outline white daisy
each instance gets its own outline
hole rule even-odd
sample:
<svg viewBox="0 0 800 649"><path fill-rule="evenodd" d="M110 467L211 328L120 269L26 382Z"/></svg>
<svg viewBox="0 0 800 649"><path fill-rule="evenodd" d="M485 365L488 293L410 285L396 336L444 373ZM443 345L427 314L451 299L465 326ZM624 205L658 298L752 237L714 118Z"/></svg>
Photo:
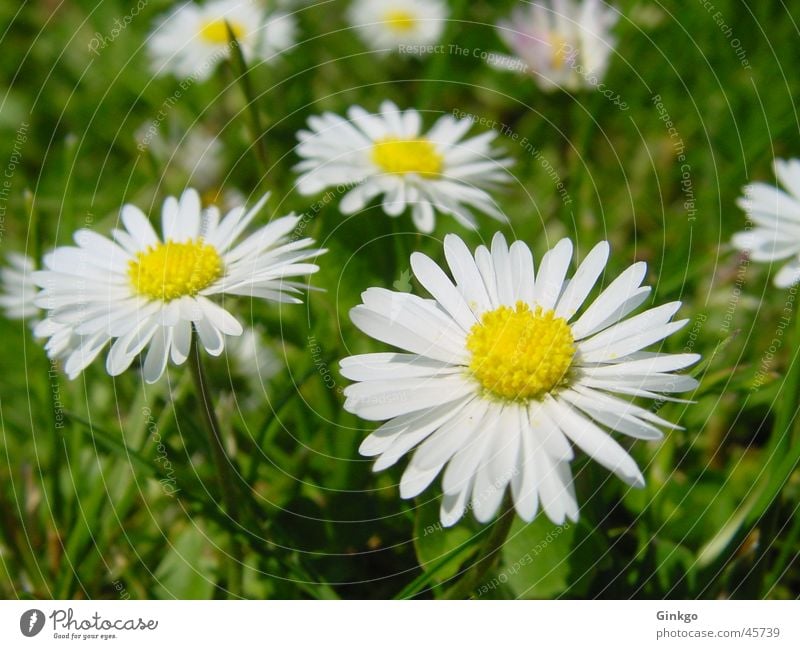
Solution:
<svg viewBox="0 0 800 649"><path fill-rule="evenodd" d="M112 377L126 371L138 354L147 348L143 369L146 382L155 382L163 373L169 357L178 366L187 359L193 334L197 334L201 345L211 356L223 353L225 336L241 336L244 327L224 308L210 298L214 296L237 295L297 304L302 283L286 279L315 273L319 267L305 261L323 252L309 247L313 239L290 240L289 235L300 219L293 215L274 220L240 241L245 230L267 200L265 195L252 209L235 208L222 219L216 206L202 209L198 192L188 188L179 199L168 197L162 207L162 239L156 233L145 215L134 205L125 205L120 213L124 229L114 230L112 240L84 228L73 235L77 247L59 247L44 257L45 270L34 274L35 281L42 289L35 304L49 310L49 320L71 327L82 340L66 359L65 372L73 379L111 342L105 368Z"/></svg>
<svg viewBox="0 0 800 649"><path fill-rule="evenodd" d="M0 293L0 306L4 311L7 318L12 319L22 319L26 320L37 319L40 314L39 308L35 306L34 299L38 291L32 277L35 267L34 259L22 254L12 252L7 255L8 264L0 270L0 282L2 286L2 293Z"/></svg>
<svg viewBox="0 0 800 649"><path fill-rule="evenodd" d="M243 55L247 61L255 59L267 61L295 44L296 23L293 16L282 13L269 14L251 0L215 0L202 5L185 1L160 20L147 41L154 74L173 73L177 76L194 78L202 81L208 78L221 60L229 57L231 49L226 21L241 46Z"/></svg>
<svg viewBox="0 0 800 649"><path fill-rule="evenodd" d="M492 519L509 484L516 510L525 521L533 520L540 506L555 524L579 516L570 467L574 444L632 486L645 484L635 461L606 429L639 439L656 440L663 435L656 426L677 428L651 411L627 402L633 396L673 400L658 394L692 390L698 384L692 377L670 373L697 362L699 355L641 352L684 326L688 320L670 321L681 303L674 302L626 317L649 297L650 288L640 286L646 274L645 262L634 263L583 309L585 301L605 269L610 249L605 241L594 247L569 281L565 279L572 256L572 243L566 238L544 255L535 276L532 254L526 244L517 240L509 248L499 232L489 248L480 245L473 256L459 237L447 235L443 250L454 281L430 258L418 252L411 256L412 271L433 300L373 287L362 294L363 303L350 311L353 323L367 335L406 351L355 355L340 362L343 376L357 382L345 388L345 409L367 420L389 420L367 437L359 450L365 456L378 456L374 469L383 470L417 447L399 485L402 498L416 497L443 471L442 525L453 525L469 506L480 523Z"/></svg>
<svg viewBox="0 0 800 649"><path fill-rule="evenodd" d="M50 358L55 359L64 358L77 342L69 326L57 323L49 318L41 319L42 310L34 304L39 291L33 278L36 267L33 259L25 255L11 252L8 256L8 265L0 270L0 281L2 288L0 295L0 306L4 311L7 318L26 320L36 338L48 339L45 348Z"/></svg>
<svg viewBox="0 0 800 649"><path fill-rule="evenodd" d="M140 127L135 134L139 151L149 151L152 155L164 168L164 175L174 174L186 184L203 190L218 186L222 176L224 156L224 145L217 135L200 125L189 127L178 123L166 135L151 121Z"/></svg>
<svg viewBox="0 0 800 649"><path fill-rule="evenodd" d="M761 182L752 183L744 187L744 196L739 199L737 204L746 212L748 219L756 226L751 229L734 234L732 242L735 247L749 253L750 259L760 262L773 262L790 259L779 271L774 279L775 285L782 288L789 287L800 281L800 160L794 159L787 161L777 159L774 163L775 174L782 185L787 189L789 193L771 185Z"/></svg>
<svg viewBox="0 0 800 649"><path fill-rule="evenodd" d="M442 35L448 15L447 3L441 0L356 0L351 4L348 14L350 22L368 46L376 50L395 50L402 54L423 55L428 47L437 44Z"/></svg>
<svg viewBox="0 0 800 649"><path fill-rule="evenodd" d="M502 57L496 61L499 67L506 67L512 70L524 70L532 74L540 87L547 92L557 89L575 90L585 87L593 87L602 81L607 69L610 57L616 42L610 31L619 18L617 12L600 0L542 0L515 10L510 19L497 24L499 35L518 58Z"/></svg>
<svg viewBox="0 0 800 649"><path fill-rule="evenodd" d="M390 216L400 216L410 205L414 224L421 232L431 232L435 224L434 210L452 215L463 225L475 229L476 221L468 207L476 208L501 221L507 220L486 190L512 179L505 168L514 162L509 158L496 159L501 152L491 146L498 133L490 131L462 141L473 122L469 118L457 119L450 115L443 115L426 134L421 135L421 114L412 108L401 112L393 102L384 101L379 114L370 114L357 105L348 110L348 120L329 112L308 120L310 130L299 131L297 152L303 161L294 168L301 173L297 183L300 194L312 194L331 186L354 186L340 201L340 210L346 215L362 210L376 196L383 195L383 211Z"/></svg>

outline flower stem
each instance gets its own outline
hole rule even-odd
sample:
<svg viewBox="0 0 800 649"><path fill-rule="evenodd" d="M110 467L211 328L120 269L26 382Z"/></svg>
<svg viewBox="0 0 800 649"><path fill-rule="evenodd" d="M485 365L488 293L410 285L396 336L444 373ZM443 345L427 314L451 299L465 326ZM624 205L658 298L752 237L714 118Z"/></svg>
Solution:
<svg viewBox="0 0 800 649"><path fill-rule="evenodd" d="M800 349L800 314L794 312L789 349L790 356L785 378L779 393L773 428L769 442L763 451L767 458L767 463L774 466L786 458L796 440L798 415L797 396L800 386L800 358L795 350ZM772 585L764 583L768 567L768 555L773 551L782 508L781 497L783 486L790 479L788 473L774 497L769 503L764 512L754 523L753 528L759 530L762 541L755 554L754 564L744 583L745 596L756 598L762 597L765 590L769 590ZM780 476L780 470L770 469L767 475Z"/></svg>
<svg viewBox="0 0 800 649"><path fill-rule="evenodd" d="M262 172L266 175L270 169L267 151L264 139L264 132L256 98L250 79L248 66L243 54L240 44L229 23L225 22L231 47L231 66L236 81L240 84L247 106L252 133L254 152L262 168Z"/></svg>
<svg viewBox="0 0 800 649"><path fill-rule="evenodd" d="M471 568L467 570L461 580L445 593L445 599L468 599L480 585L490 571L498 564L501 554L501 550L508 536L515 516L512 498L507 494L500 509L500 515L493 523L488 535L479 552L479 556Z"/></svg>
<svg viewBox="0 0 800 649"><path fill-rule="evenodd" d="M189 356L189 367L201 407L202 418L208 433L211 450L217 473L222 498L227 514L236 526L240 527L238 504L231 468L231 463L225 451L219 425L209 392L207 380L200 355L200 349L195 331ZM230 594L238 594L242 592L243 578L241 545L235 533L230 533L230 550L227 588Z"/></svg>

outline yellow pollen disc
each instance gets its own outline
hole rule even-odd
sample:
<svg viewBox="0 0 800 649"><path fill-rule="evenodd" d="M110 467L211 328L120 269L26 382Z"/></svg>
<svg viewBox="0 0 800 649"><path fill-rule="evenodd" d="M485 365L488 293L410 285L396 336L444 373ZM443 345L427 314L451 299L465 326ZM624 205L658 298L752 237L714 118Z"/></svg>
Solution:
<svg viewBox="0 0 800 649"><path fill-rule="evenodd" d="M184 296L192 296L210 285L222 275L222 260L214 247L204 243L201 238L182 243L177 243L170 240L150 247L142 252L129 262L128 273L132 286L137 293L156 300L169 301Z"/></svg>
<svg viewBox="0 0 800 649"><path fill-rule="evenodd" d="M570 50L569 43L562 37L554 35L551 40L551 66L555 69L559 70L563 68L567 62L567 57Z"/></svg>
<svg viewBox="0 0 800 649"><path fill-rule="evenodd" d="M401 33L406 33L414 28L416 20L413 14L404 10L389 10L384 16L384 23L388 26L390 30Z"/></svg>
<svg viewBox="0 0 800 649"><path fill-rule="evenodd" d="M408 174L413 173L425 177L432 177L440 175L443 165L443 159L432 143L425 139L402 139L388 138L375 142L372 154L373 161L386 173L399 174Z"/></svg>
<svg viewBox="0 0 800 649"><path fill-rule="evenodd" d="M221 207L223 196L223 192L222 188L215 188L213 187L206 190L201 193L201 204L206 207L213 206Z"/></svg>
<svg viewBox="0 0 800 649"><path fill-rule="evenodd" d="M215 19L204 22L199 33L201 38L207 42L216 45L224 45L228 43L229 39L228 31L225 19ZM230 28L237 40L241 40L247 31L244 25L232 21L228 21Z"/></svg>
<svg viewBox="0 0 800 649"><path fill-rule="evenodd" d="M515 307L503 306L483 314L480 322L472 326L465 343L472 356L469 367L474 376L489 393L506 400L522 400L539 399L563 382L571 365L575 352L574 341L570 327L564 319L556 316L553 310L544 311L539 305L532 311L526 303L518 301Z"/></svg>

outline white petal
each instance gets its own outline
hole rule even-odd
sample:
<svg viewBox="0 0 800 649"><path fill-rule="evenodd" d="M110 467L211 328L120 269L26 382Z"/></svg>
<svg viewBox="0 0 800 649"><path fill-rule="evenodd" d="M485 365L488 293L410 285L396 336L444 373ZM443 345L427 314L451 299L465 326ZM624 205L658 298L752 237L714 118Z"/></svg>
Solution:
<svg viewBox="0 0 800 649"><path fill-rule="evenodd" d="M528 407L526 427L530 429L537 448L541 447L542 451L546 452L552 457L559 460L569 462L575 457L572 447L559 426L552 420L545 407L539 402L532 401Z"/></svg>
<svg viewBox="0 0 800 649"><path fill-rule="evenodd" d="M164 327L159 327L152 337L145 360L143 368L143 374L146 382L151 384L156 382L162 375L166 367L171 339L171 329Z"/></svg>
<svg viewBox="0 0 800 649"><path fill-rule="evenodd" d="M451 527L460 520L466 510L467 500L472 490L472 477L461 491L451 494L447 493L443 494L440 509L440 518L441 522L444 527Z"/></svg>
<svg viewBox="0 0 800 649"><path fill-rule="evenodd" d="M646 273L646 263L638 262L632 265L616 278L592 303L576 322L572 326L573 335L577 341L599 330L601 325L611 316L617 312L621 306L630 298L635 295Z"/></svg>
<svg viewBox="0 0 800 649"><path fill-rule="evenodd" d="M462 368L414 354L389 353L366 354L353 356L343 359L340 363L340 372L345 378L355 381L368 381L423 377L434 377L463 371Z"/></svg>
<svg viewBox="0 0 800 649"><path fill-rule="evenodd" d="M535 301L535 290L534 261L529 247L523 241L516 241L511 245L509 257L512 282L512 289L514 302L521 300L533 308Z"/></svg>
<svg viewBox="0 0 800 649"><path fill-rule="evenodd" d="M426 469L444 465L466 444L469 444L484 421L487 411L487 404L482 398L476 398L467 404L458 414L454 416L421 444L414 455L414 464L422 469Z"/></svg>
<svg viewBox="0 0 800 649"><path fill-rule="evenodd" d="M416 466L412 463L406 468L401 479L400 486L400 492L401 498L405 499L414 498L427 488L441 471L442 464L432 468L424 469Z"/></svg>
<svg viewBox="0 0 800 649"><path fill-rule="evenodd" d="M122 207L121 214L121 218L127 231L135 241L139 249L143 250L151 246L156 246L159 242L157 234L147 218L139 208L131 204L127 204Z"/></svg>
<svg viewBox="0 0 800 649"><path fill-rule="evenodd" d="M421 253L416 252L411 255L411 267L416 278L466 332L478 321L462 295L440 267L432 259Z"/></svg>
<svg viewBox="0 0 800 649"><path fill-rule="evenodd" d="M190 321L186 320L181 320L173 327L173 337L171 349L171 356L172 360L175 365L180 365L184 363L188 357L190 351L192 336L192 326Z"/></svg>
<svg viewBox="0 0 800 649"><path fill-rule="evenodd" d="M359 453L365 456L372 456L379 455L387 451L401 436L412 435L419 431L424 431L425 436L431 433L457 413L470 397L455 404L444 404L426 410L403 414L388 421L372 432L362 443L359 448Z"/></svg>
<svg viewBox="0 0 800 649"><path fill-rule="evenodd" d="M581 362L588 363L603 362L623 358L629 355L662 340L683 327L688 323L688 318L658 326L653 328L606 345L596 350L584 353L580 352Z"/></svg>
<svg viewBox="0 0 800 649"><path fill-rule="evenodd" d="M586 257L565 289L556 307L556 315L569 321L583 304L605 268L608 258L610 249L608 243L604 241L597 244Z"/></svg>
<svg viewBox="0 0 800 649"><path fill-rule="evenodd" d="M458 341L453 341L447 331L440 329L433 331L420 331L412 330L395 321L388 317L379 314L361 305L350 310L350 319L356 327L373 338L380 341L411 352L448 363L457 364L466 364L468 358L463 345L459 348Z"/></svg>
<svg viewBox="0 0 800 649"><path fill-rule="evenodd" d="M564 282L572 256L572 242L565 238L560 241L544 255L541 263L534 290L533 301L546 310L554 308L563 288Z"/></svg>
<svg viewBox="0 0 800 649"><path fill-rule="evenodd" d="M545 407L553 420L557 422L562 431L585 452L596 461L633 486L644 486L644 480L635 462L621 446L611 437L588 419L576 413L571 406L549 397L544 403Z"/></svg>
<svg viewBox="0 0 800 649"><path fill-rule="evenodd" d="M205 316L213 326L223 334L233 336L240 336L243 332L243 328L240 322L225 309L221 307L204 297L199 296L195 298L198 302Z"/></svg>
<svg viewBox="0 0 800 649"><path fill-rule="evenodd" d="M780 288L788 288L800 282L800 260L795 259L782 267L776 275L774 279L775 285Z"/></svg>
<svg viewBox="0 0 800 649"><path fill-rule="evenodd" d="M210 355L215 356L219 356L222 352L224 348L224 337L218 329L206 318L200 318L194 322L201 344Z"/></svg>
<svg viewBox="0 0 800 649"><path fill-rule="evenodd" d="M538 510L538 484L535 454L543 451L537 448L536 442L529 427L524 427L524 420L521 419L522 432L520 438L520 450L517 461L517 468L511 482L511 487L516 511L524 521L529 522L533 520Z"/></svg>
<svg viewBox="0 0 800 649"><path fill-rule="evenodd" d="M474 313L479 314L491 308L491 304L480 274L473 258L464 242L458 236L450 234L445 237L444 246L445 257L458 287L470 308Z"/></svg>
<svg viewBox="0 0 800 649"><path fill-rule="evenodd" d="M401 381L382 381L361 383L348 386L345 393L348 397L344 405L344 409L368 420L385 420L406 413L428 408L444 403L455 401L475 391L474 386L462 376L454 375L435 379L405 379ZM365 392L367 387L373 392Z"/></svg>
<svg viewBox="0 0 800 649"><path fill-rule="evenodd" d="M499 303L505 305L512 305L514 302L513 283L510 258L507 244L503 235L498 231L493 238L491 248L491 255L493 263L496 280L496 288Z"/></svg>
<svg viewBox="0 0 800 649"><path fill-rule="evenodd" d="M441 425L460 412L461 408L473 397L469 395L457 401L443 404L422 413L414 413L417 419L392 440L391 443L376 461L373 467L373 471L380 471L391 466L434 431Z"/></svg>
<svg viewBox="0 0 800 649"><path fill-rule="evenodd" d="M646 331L665 325L680 308L681 303L677 301L655 307L614 325L591 337L581 340L578 346L582 354L603 349L609 346Z"/></svg>

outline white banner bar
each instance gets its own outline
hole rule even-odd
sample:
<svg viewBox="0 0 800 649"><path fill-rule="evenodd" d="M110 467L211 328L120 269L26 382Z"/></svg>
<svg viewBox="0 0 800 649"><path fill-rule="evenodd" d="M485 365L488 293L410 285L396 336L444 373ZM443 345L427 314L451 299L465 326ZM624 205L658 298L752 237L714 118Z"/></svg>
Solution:
<svg viewBox="0 0 800 649"><path fill-rule="evenodd" d="M61 602L28 600L0 602L0 647L99 646L126 648L185 646L194 640L201 647L242 642L249 646L314 648L345 645L349 649L407 649L417 647L451 646L462 641L465 647L487 647L492 649L553 646L634 648L682 646L800 648L800 601L454 601L363 602L259 601L77 601Z"/></svg>

